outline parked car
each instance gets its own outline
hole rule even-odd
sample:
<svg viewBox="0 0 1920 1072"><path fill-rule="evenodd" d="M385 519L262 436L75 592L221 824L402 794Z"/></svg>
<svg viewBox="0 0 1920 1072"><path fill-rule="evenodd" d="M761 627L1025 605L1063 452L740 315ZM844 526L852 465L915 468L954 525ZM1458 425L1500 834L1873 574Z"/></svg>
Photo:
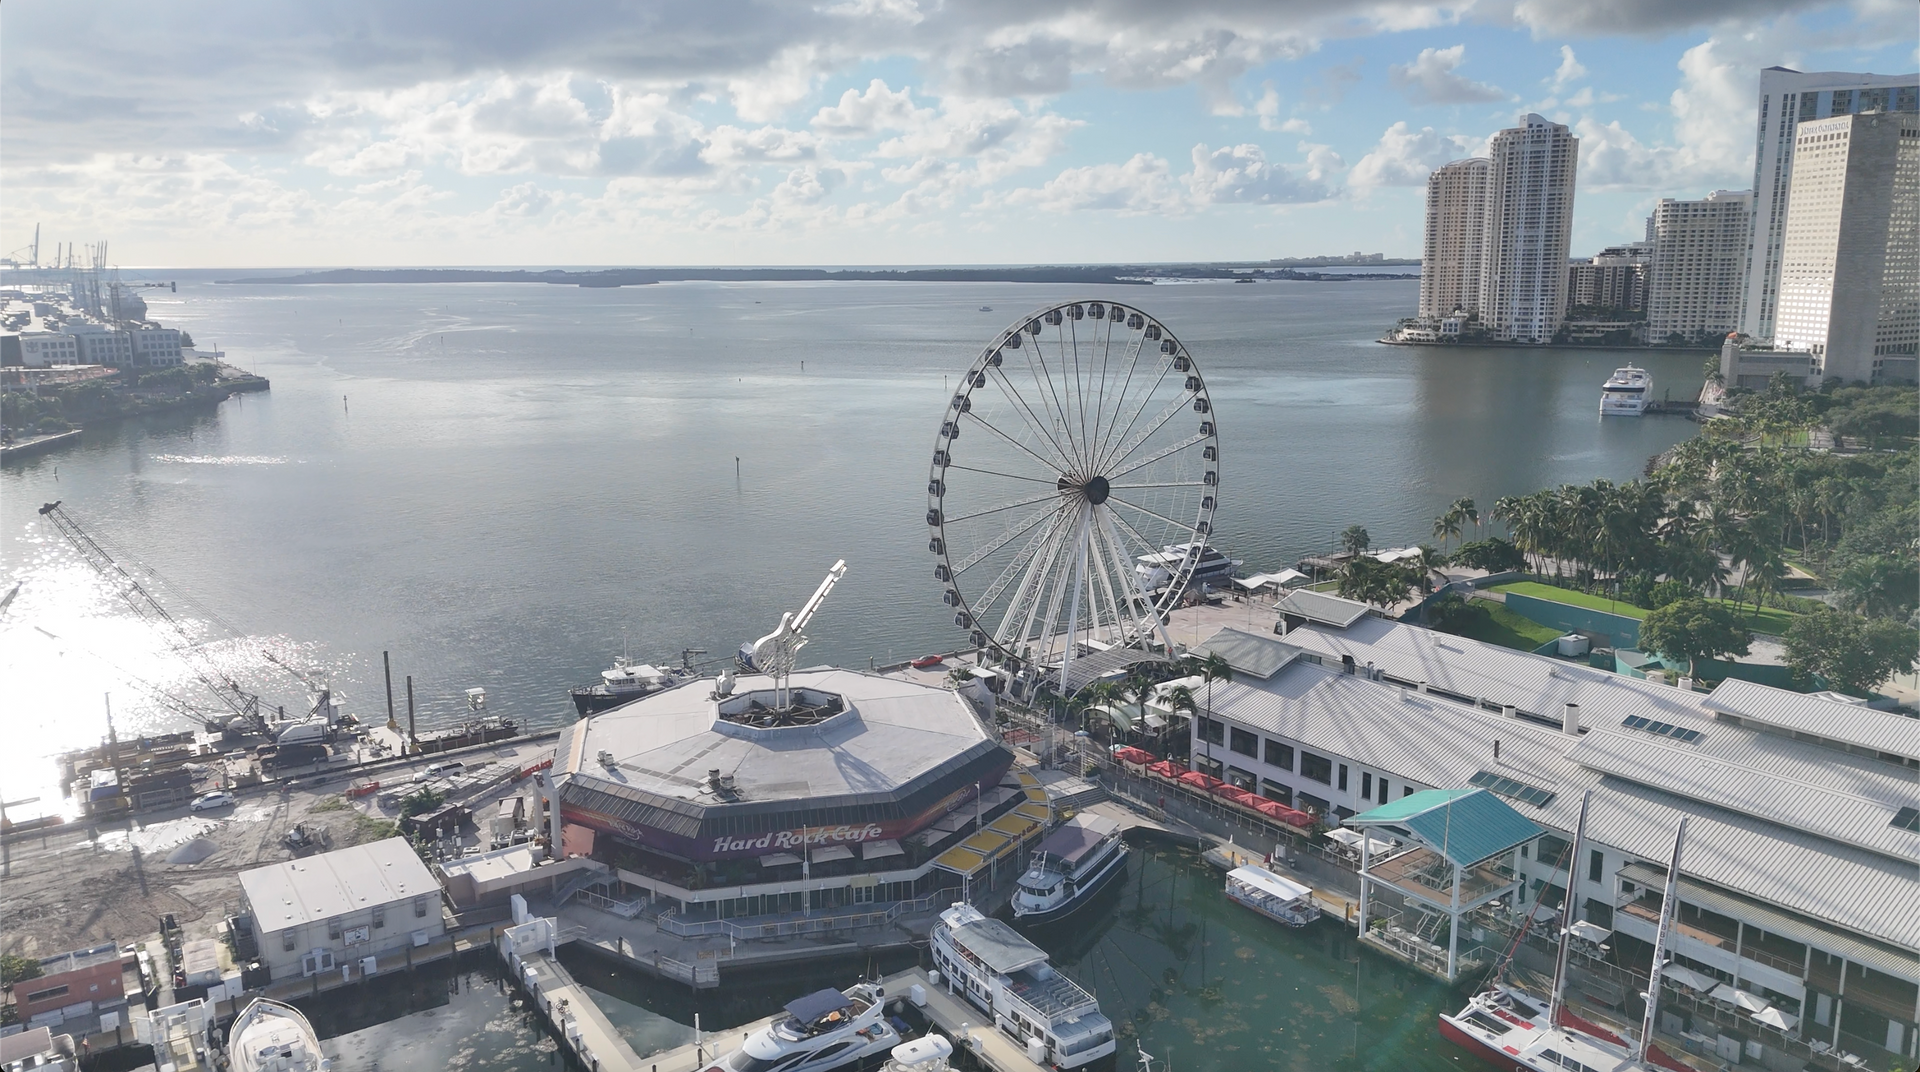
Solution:
<svg viewBox="0 0 1920 1072"><path fill-rule="evenodd" d="M458 761L452 761L429 765L426 769L415 776L415 781L428 781L433 779L457 774L464 770L465 763Z"/></svg>
<svg viewBox="0 0 1920 1072"><path fill-rule="evenodd" d="M940 666L944 661L943 656L936 654L929 654L911 661L910 666L916 669L927 669Z"/></svg>
<svg viewBox="0 0 1920 1072"><path fill-rule="evenodd" d="M237 803L237 798L231 792L223 791L214 791L202 795L193 800L190 805L190 812L198 812L231 806Z"/></svg>

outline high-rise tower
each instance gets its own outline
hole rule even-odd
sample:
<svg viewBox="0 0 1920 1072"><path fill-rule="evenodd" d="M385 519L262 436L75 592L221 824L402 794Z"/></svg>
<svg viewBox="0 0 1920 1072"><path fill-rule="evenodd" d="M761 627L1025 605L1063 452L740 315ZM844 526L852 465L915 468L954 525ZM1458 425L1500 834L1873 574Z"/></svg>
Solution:
<svg viewBox="0 0 1920 1072"><path fill-rule="evenodd" d="M1550 342L1567 308L1568 253L1579 142L1567 127L1530 113L1515 127L1496 132L1489 146L1486 219L1479 292L1480 319L1497 339L1538 343Z"/></svg>
<svg viewBox="0 0 1920 1072"><path fill-rule="evenodd" d="M1654 237L1647 297L1648 340L1656 344L1669 341L1672 336L1703 343L1708 336L1721 336L1738 329L1747 243L1751 229L1752 192L1719 190L1700 200L1661 199L1652 215L1651 227Z"/></svg>
<svg viewBox="0 0 1920 1072"><path fill-rule="evenodd" d="M1481 264L1485 233L1488 162L1485 158L1469 158L1444 164L1429 175L1427 186L1427 208L1420 289L1419 317L1436 320L1460 310L1470 314L1478 311Z"/></svg>

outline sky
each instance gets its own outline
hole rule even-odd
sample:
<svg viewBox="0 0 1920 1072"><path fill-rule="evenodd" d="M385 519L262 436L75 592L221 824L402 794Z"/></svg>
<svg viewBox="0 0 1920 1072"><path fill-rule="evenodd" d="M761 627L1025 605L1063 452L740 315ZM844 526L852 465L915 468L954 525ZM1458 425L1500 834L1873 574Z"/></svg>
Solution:
<svg viewBox="0 0 1920 1072"><path fill-rule="evenodd" d="M1301 0L681 0L667 3L336 0L148 3L11 0L0 16L0 252L41 242L108 242L113 264L179 267L456 265L1003 264L1257 260L1361 251L1418 257L1425 176L1435 165L1480 151L1491 134L1530 110L1572 126L1582 142L1571 250L1577 255L1639 236L1655 200L1751 186L1757 73L1764 66L1892 74L1919 67L1912 0L1467 0L1463 3Z"/></svg>

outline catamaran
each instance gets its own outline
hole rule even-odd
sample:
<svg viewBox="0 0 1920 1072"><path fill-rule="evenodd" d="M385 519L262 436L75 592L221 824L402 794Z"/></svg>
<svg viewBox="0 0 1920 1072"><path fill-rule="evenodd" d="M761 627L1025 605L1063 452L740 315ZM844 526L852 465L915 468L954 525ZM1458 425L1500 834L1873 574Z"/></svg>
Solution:
<svg viewBox="0 0 1920 1072"><path fill-rule="evenodd" d="M1474 997L1459 1014L1439 1016L1440 1034L1493 1066L1511 1072L1692 1072L1651 1042L1657 1019L1662 974L1667 960L1667 940L1678 899L1678 882L1687 820L1683 816L1676 831L1652 961L1645 1013L1638 1037L1630 1040L1580 1017L1565 1007L1564 997L1577 899L1569 893L1563 901L1558 953L1550 998L1544 1010L1507 988L1498 985ZM1583 801L1569 860L1580 860L1590 796L1590 792Z"/></svg>

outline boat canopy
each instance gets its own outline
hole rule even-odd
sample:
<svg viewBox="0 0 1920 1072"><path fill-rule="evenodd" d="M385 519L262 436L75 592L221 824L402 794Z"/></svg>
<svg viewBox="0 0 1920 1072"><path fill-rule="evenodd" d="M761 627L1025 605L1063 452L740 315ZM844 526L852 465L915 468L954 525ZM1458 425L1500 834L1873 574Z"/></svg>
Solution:
<svg viewBox="0 0 1920 1072"><path fill-rule="evenodd" d="M1228 877L1256 890L1287 901L1294 901L1309 897L1313 891L1308 887L1258 867L1242 866L1229 871Z"/></svg>
<svg viewBox="0 0 1920 1072"><path fill-rule="evenodd" d="M989 917L952 928L952 935L957 945L961 946L993 971L1005 975L1047 960L1047 954L1020 935L1004 922Z"/></svg>
<svg viewBox="0 0 1920 1072"><path fill-rule="evenodd" d="M1118 829L1118 822L1103 816L1082 814L1062 825L1039 846L1038 852L1072 862L1077 861Z"/></svg>
<svg viewBox="0 0 1920 1072"><path fill-rule="evenodd" d="M802 1024L813 1024L839 1011L852 1009L855 1003L842 992L829 988L825 988L792 1001L785 1006L785 1010Z"/></svg>

